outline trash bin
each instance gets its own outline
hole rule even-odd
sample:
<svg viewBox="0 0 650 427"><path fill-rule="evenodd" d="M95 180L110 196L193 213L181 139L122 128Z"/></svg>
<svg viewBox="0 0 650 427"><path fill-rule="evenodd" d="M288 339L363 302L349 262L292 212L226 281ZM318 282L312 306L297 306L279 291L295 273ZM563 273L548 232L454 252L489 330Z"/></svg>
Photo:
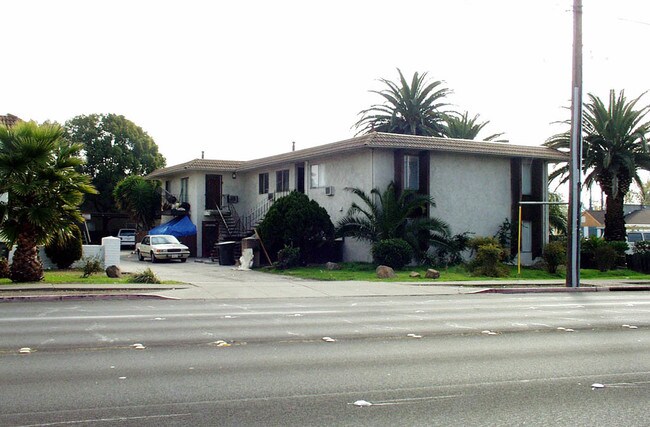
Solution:
<svg viewBox="0 0 650 427"><path fill-rule="evenodd" d="M218 249L219 253L219 265L235 265L234 249L236 242L234 241L228 241L222 242L217 244Z"/></svg>

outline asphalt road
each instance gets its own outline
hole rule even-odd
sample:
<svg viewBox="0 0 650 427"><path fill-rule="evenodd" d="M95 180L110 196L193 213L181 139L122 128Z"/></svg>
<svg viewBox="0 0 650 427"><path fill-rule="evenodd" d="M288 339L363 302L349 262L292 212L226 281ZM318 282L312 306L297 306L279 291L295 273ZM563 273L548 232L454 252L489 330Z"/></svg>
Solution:
<svg viewBox="0 0 650 427"><path fill-rule="evenodd" d="M647 404L650 400L650 297L645 293L596 293L563 295L476 295L432 297L296 299L289 301L108 301L5 304L0 313L0 425L469 425L648 425ZM31 354L19 354L20 347L31 347ZM362 399L372 406L355 406ZM134 343L142 343L145 349L134 349ZM597 382L605 387L592 389Z"/></svg>

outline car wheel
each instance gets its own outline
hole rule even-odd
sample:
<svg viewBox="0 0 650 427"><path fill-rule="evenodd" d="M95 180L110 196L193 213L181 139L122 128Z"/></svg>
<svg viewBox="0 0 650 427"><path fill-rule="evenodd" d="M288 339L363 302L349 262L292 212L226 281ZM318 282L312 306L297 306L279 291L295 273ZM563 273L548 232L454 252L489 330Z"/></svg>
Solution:
<svg viewBox="0 0 650 427"><path fill-rule="evenodd" d="M154 263L158 262L158 261L153 252L151 252L151 262Z"/></svg>
<svg viewBox="0 0 650 427"><path fill-rule="evenodd" d="M138 250L137 252L139 262L140 261L144 261L144 257L140 251Z"/></svg>
<svg viewBox="0 0 650 427"><path fill-rule="evenodd" d="M182 258L179 260L183 263L187 261L187 258Z"/></svg>

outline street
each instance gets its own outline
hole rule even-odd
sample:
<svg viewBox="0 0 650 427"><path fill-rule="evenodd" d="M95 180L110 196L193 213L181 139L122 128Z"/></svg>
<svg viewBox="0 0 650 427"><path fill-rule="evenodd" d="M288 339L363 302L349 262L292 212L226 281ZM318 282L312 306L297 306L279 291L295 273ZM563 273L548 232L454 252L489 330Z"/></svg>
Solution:
<svg viewBox="0 0 650 427"><path fill-rule="evenodd" d="M466 295L399 297L314 298L282 300L161 301L157 300L75 301L3 304L0 318L0 425L412 425L649 425L646 412L650 394L650 297L647 293L609 292L584 294ZM18 350L28 347L32 351L21 355Z"/></svg>

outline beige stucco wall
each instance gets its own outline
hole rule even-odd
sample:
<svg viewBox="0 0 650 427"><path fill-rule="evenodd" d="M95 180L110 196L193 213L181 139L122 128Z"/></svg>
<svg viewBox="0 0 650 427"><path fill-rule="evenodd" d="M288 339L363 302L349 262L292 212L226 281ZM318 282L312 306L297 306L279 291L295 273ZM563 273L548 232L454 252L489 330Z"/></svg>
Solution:
<svg viewBox="0 0 650 427"><path fill-rule="evenodd" d="M466 154L432 153L430 159L430 191L435 200L436 207L432 209L432 215L444 220L450 225L452 234L471 232L478 236L493 236L505 219L511 216L511 194L510 161L506 158L472 156Z"/></svg>

